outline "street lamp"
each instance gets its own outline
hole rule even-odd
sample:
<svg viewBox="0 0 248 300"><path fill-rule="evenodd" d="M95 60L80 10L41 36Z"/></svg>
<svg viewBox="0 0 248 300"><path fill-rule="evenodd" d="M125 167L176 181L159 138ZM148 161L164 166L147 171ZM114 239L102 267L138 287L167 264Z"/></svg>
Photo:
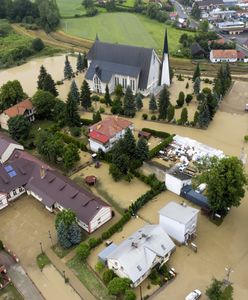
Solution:
<svg viewBox="0 0 248 300"><path fill-rule="evenodd" d="M48 230L48 235L51 241L52 246L53 246L53 242L50 230Z"/></svg>
<svg viewBox="0 0 248 300"><path fill-rule="evenodd" d="M41 253L43 254L43 251L42 242L40 242Z"/></svg>

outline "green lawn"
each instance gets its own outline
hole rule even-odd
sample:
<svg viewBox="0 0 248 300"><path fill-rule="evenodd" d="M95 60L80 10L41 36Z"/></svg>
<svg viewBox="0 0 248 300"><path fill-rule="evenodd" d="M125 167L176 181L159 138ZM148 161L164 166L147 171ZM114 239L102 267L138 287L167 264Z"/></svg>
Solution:
<svg viewBox="0 0 248 300"><path fill-rule="evenodd" d="M12 283L9 283L4 289L0 290L0 299L5 300L24 300L24 299Z"/></svg>
<svg viewBox="0 0 248 300"><path fill-rule="evenodd" d="M62 30L66 31L66 25L67 27L67 33L85 38L87 39L94 40L97 32L99 39L106 42L126 44L154 48L161 51L163 44L165 25L142 15L127 13L106 13L104 14L100 14L94 17L76 18L72 19L62 20ZM170 51L174 51L178 45L180 36L184 32L167 25L168 33Z"/></svg>
<svg viewBox="0 0 248 300"><path fill-rule="evenodd" d="M82 0L57 0L56 2L59 8L60 14L63 17L74 17L76 14L81 15L85 13L85 10L83 6L82 5Z"/></svg>
<svg viewBox="0 0 248 300"><path fill-rule="evenodd" d="M38 267L42 270L45 266L50 264L51 262L47 255L44 253L42 253L38 255L36 259Z"/></svg>

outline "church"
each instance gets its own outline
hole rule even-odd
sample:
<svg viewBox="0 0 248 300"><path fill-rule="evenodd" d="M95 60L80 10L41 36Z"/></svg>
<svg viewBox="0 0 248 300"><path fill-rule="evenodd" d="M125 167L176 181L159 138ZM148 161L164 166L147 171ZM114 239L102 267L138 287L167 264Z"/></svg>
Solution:
<svg viewBox="0 0 248 300"><path fill-rule="evenodd" d="M105 93L106 84L108 85L110 93L114 92L116 86L121 85L124 91L129 85L132 90L133 94L140 93L146 96L157 91L159 86L166 85L170 86L169 56L167 35L167 31L165 31L163 54L162 63L154 49L148 48L101 42L97 37L87 56L88 60L88 67L85 78L89 84L91 92L101 93Z"/></svg>

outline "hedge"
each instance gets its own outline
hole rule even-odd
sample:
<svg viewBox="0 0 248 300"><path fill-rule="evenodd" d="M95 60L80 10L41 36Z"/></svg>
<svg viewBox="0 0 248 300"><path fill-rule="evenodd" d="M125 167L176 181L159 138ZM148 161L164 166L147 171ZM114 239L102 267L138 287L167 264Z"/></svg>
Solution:
<svg viewBox="0 0 248 300"><path fill-rule="evenodd" d="M142 131L150 133L155 137L162 138L164 139L170 136L170 134L166 132L153 130L149 128L142 128Z"/></svg>
<svg viewBox="0 0 248 300"><path fill-rule="evenodd" d="M81 142L77 139L71 136L61 132L57 132L57 134L61 137L63 141L67 144L71 143L75 145L80 149L83 151L88 151L87 147L86 147L85 143Z"/></svg>
<svg viewBox="0 0 248 300"><path fill-rule="evenodd" d="M156 156L159 152L160 151L164 149L166 147L173 141L173 136L175 135L172 135L168 137L158 145L149 151L149 159L151 159Z"/></svg>
<svg viewBox="0 0 248 300"><path fill-rule="evenodd" d="M80 120L82 124L87 126L92 125L94 124L93 120L89 119L87 119L81 118Z"/></svg>
<svg viewBox="0 0 248 300"><path fill-rule="evenodd" d="M141 173L136 170L133 170L132 172L134 176L138 178L143 182L148 185L153 189L158 189L162 186L164 186L164 182L159 181L156 177L155 174L151 174L148 176L145 175Z"/></svg>

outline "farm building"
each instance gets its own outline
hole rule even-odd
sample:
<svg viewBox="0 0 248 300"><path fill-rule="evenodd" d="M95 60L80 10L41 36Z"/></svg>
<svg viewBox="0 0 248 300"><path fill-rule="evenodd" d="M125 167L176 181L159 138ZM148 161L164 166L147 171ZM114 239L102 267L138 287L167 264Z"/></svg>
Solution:
<svg viewBox="0 0 248 300"><path fill-rule="evenodd" d="M165 179L165 184L168 190L178 195L180 195L182 187L186 185L190 185L192 176L189 175L181 171L180 171L178 166L174 166L166 172Z"/></svg>
<svg viewBox="0 0 248 300"><path fill-rule="evenodd" d="M174 239L178 242L182 244L187 243L187 241L193 237L196 233L197 221L199 210L191 207L184 204L179 204L175 202L170 202L159 211L159 223L161 226L170 237Z"/></svg>
<svg viewBox="0 0 248 300"><path fill-rule="evenodd" d="M123 138L123 137L125 133L128 128L132 130L133 130L133 123L125 119L115 116L111 117L109 117L95 124L90 127L89 137L90 149L95 152L96 152L100 149L104 152L106 152L110 150L119 139Z"/></svg>
<svg viewBox="0 0 248 300"><path fill-rule="evenodd" d="M105 93L106 85L108 85L110 93L112 93L117 85L121 85L124 91L129 86L134 94L139 92L146 96L155 91L157 87L163 85L163 84L170 85L169 62L168 44L166 31L164 41L163 62L161 62L154 49L124 45L106 43L99 41L98 36L96 39L87 56L88 60L88 68L85 77L90 87L91 91L99 93Z"/></svg>
<svg viewBox="0 0 248 300"><path fill-rule="evenodd" d="M148 277L151 271L155 266L160 265L169 260L171 253L175 250L175 245L167 234L160 225L146 225L138 230L113 250L107 257L107 264L108 268L113 270L120 278L129 278L132 282L132 286L135 287Z"/></svg>
<svg viewBox="0 0 248 300"><path fill-rule="evenodd" d="M34 108L31 101L28 99L26 99L7 109L2 112L0 116L0 120L1 128L8 130L8 120L13 117L18 116L24 116L31 122L33 122L35 119L34 112Z"/></svg>

